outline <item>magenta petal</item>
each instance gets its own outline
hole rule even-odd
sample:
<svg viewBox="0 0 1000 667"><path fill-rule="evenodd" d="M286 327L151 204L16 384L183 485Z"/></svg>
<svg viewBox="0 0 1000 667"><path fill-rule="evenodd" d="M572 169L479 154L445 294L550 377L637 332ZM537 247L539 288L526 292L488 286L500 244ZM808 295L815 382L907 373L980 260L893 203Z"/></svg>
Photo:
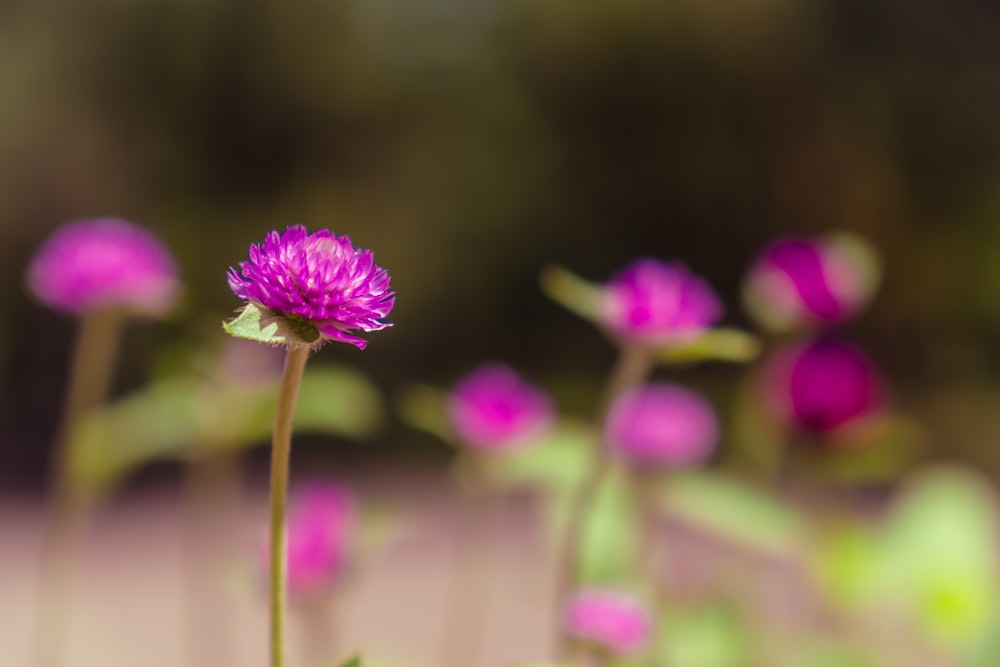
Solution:
<svg viewBox="0 0 1000 667"><path fill-rule="evenodd" d="M392 325L385 320L394 306L396 294L391 290L389 272L376 264L370 250L356 249L347 236L337 236L323 228L311 234L301 225L295 225L280 233L273 231L266 236L263 243L250 246L248 261L240 263L239 268L231 268L228 277L229 286L238 298L252 301L281 315L298 317L316 326L327 339L348 343L362 349L367 345L366 341L347 332L354 330L376 331Z"/></svg>
<svg viewBox="0 0 1000 667"><path fill-rule="evenodd" d="M320 323L315 327L328 339L351 344L362 350L366 349L367 343L365 339L352 335L340 329L337 325Z"/></svg>

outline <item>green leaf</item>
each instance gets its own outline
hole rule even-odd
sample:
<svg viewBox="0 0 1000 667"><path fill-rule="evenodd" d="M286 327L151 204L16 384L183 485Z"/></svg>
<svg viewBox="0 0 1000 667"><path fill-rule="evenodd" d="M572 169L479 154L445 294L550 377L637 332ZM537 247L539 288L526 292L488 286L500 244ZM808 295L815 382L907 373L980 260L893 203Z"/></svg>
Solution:
<svg viewBox="0 0 1000 667"><path fill-rule="evenodd" d="M223 325L226 332L233 336L270 344L296 344L315 345L321 336L315 326L297 317L289 317L282 315L253 302L248 302L240 311L237 317Z"/></svg>
<svg viewBox="0 0 1000 667"><path fill-rule="evenodd" d="M274 384L242 385L211 383L198 378L173 378L155 383L92 413L71 437L69 470L72 480L79 488L97 492L105 489L137 466L156 460L194 456L210 448L239 448L266 442L270 435L277 402L278 389ZM313 432L361 438L373 432L383 417L379 393L362 375L348 369L333 367L307 368L301 383L295 421L296 433Z"/></svg>
<svg viewBox="0 0 1000 667"><path fill-rule="evenodd" d="M514 486L537 486L556 493L570 493L578 487L599 445L596 435L592 429L575 421L563 420L541 442L501 456L492 457L487 472L500 484Z"/></svg>
<svg viewBox="0 0 1000 667"><path fill-rule="evenodd" d="M751 651L752 643L747 634L745 619L741 619L733 608L722 603L710 603L695 607L682 608L665 614L659 626L659 640L657 648L658 659L657 664L686 665L701 667L741 667L755 663Z"/></svg>
<svg viewBox="0 0 1000 667"><path fill-rule="evenodd" d="M666 477L658 492L658 501L662 511L721 539L752 550L779 556L794 556L803 543L805 527L803 517L764 491L739 480L716 473L691 471Z"/></svg>
<svg viewBox="0 0 1000 667"><path fill-rule="evenodd" d="M936 645L947 650L967 651L981 640L998 609L995 592L1000 585L996 564L1000 558L1000 544L994 494L988 481L970 471L944 466L924 471L908 483L897 500L881 533L879 569L873 580L872 597L876 600L891 600L897 611L910 616Z"/></svg>
<svg viewBox="0 0 1000 667"><path fill-rule="evenodd" d="M449 444L455 445L454 437L445 415L445 407L446 395L444 391L436 388L424 385L411 387L402 394L395 404L396 412L402 421L414 428L435 436Z"/></svg>
<svg viewBox="0 0 1000 667"><path fill-rule="evenodd" d="M965 667L995 667L1000 664L1000 615L996 615L991 622L990 627L984 638L975 649Z"/></svg>
<svg viewBox="0 0 1000 667"><path fill-rule="evenodd" d="M754 360L760 354L761 346L758 338L744 331L733 328L715 328L707 331L692 341L663 347L658 352L657 358L662 363L691 363L705 361L724 361L742 363Z"/></svg>
<svg viewBox="0 0 1000 667"><path fill-rule="evenodd" d="M361 655L356 655L347 662L342 664L342 667L362 667Z"/></svg>
<svg viewBox="0 0 1000 667"><path fill-rule="evenodd" d="M598 286L561 267L555 266L543 270L541 277L541 286L544 293L553 300L584 319L596 322L599 317L599 298L600 290Z"/></svg>
<svg viewBox="0 0 1000 667"><path fill-rule="evenodd" d="M630 584L637 575L636 568L638 559L640 527L639 514L636 510L633 494L628 485L628 473L617 466L607 472L595 496L592 506L584 524L580 543L579 566L583 582L587 584Z"/></svg>

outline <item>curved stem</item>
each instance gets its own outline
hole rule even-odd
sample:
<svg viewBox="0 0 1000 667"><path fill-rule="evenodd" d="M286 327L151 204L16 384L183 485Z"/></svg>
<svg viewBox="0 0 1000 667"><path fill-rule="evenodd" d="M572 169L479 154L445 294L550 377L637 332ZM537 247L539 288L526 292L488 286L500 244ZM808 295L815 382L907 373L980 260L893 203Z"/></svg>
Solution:
<svg viewBox="0 0 1000 667"><path fill-rule="evenodd" d="M270 482L270 611L271 667L284 667L284 631L287 601L287 591L286 506L293 418L299 387L310 348L303 345L289 345L287 352L278 398L272 442Z"/></svg>
<svg viewBox="0 0 1000 667"><path fill-rule="evenodd" d="M564 532L558 546L556 603L557 659L566 658L570 649L570 640L560 630L562 605L580 582L579 561L579 547L582 540L586 520L596 496L610 468L602 443L598 442L583 478L572 497ZM598 413L598 421L602 422L612 402L624 390L644 381L652 369L654 360L652 350L644 346L624 344L621 350L621 354L604 393Z"/></svg>
<svg viewBox="0 0 1000 667"><path fill-rule="evenodd" d="M37 667L55 667L65 663L64 655L69 627L69 601L75 578L80 542L88 520L93 500L73 480L71 442L86 415L107 399L123 323L121 313L98 311L82 316L74 345L64 405L51 460L53 482L47 529L42 543L40 585L36 630L35 658Z"/></svg>

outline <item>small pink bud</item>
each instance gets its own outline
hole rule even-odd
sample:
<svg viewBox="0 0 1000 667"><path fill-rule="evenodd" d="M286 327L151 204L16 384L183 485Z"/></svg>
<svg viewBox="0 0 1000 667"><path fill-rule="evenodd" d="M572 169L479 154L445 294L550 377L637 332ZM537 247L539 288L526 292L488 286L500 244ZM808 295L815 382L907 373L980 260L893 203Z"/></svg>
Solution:
<svg viewBox="0 0 1000 667"><path fill-rule="evenodd" d="M686 341L697 336L715 323L722 316L722 306L708 284L682 266L647 258L632 263L608 282L603 291L600 306L602 318L611 331L625 340L654 344L663 344Z"/></svg>
<svg viewBox="0 0 1000 667"><path fill-rule="evenodd" d="M461 443L476 449L492 451L504 451L537 442L550 428L554 420L554 409L551 401L545 393L523 380L509 367L496 364L479 368L457 383L447 401L447 412L452 428Z"/></svg>
<svg viewBox="0 0 1000 667"><path fill-rule="evenodd" d="M591 589L578 592L570 599L565 609L565 624L567 633L577 639L595 643L611 653L618 655L636 654L650 644L653 623L649 612L643 604L636 599L620 591L601 589Z"/></svg>
<svg viewBox="0 0 1000 667"><path fill-rule="evenodd" d="M756 258L748 274L744 295L747 308L755 318L770 329L781 331L804 326L819 326L833 324L853 317L872 297L877 279L877 263L873 253L863 241L843 235L831 238L817 239L784 238L767 246Z"/></svg>
<svg viewBox="0 0 1000 667"><path fill-rule="evenodd" d="M763 377L764 394L769 406L784 420L806 431L825 433L870 415L882 407L882 382L874 366L863 352L853 345L835 339L823 338L805 345L793 345L778 352L766 364Z"/></svg>
<svg viewBox="0 0 1000 667"><path fill-rule="evenodd" d="M287 524L287 577L289 592L294 597L307 597L323 590L333 583L346 565L354 530L355 516L355 504L353 498L342 488L334 484L315 482L297 488L292 496Z"/></svg>
<svg viewBox="0 0 1000 667"><path fill-rule="evenodd" d="M39 249L31 261L27 277L29 287L42 302L55 309L76 314L97 309L123 308L145 315L162 316L174 305L179 288L174 260L164 245L148 231L131 223L115 218L76 220L56 230Z"/></svg>
<svg viewBox="0 0 1000 667"><path fill-rule="evenodd" d="M672 467L698 465L711 456L719 437L719 430L715 414L707 402L695 393L681 387L664 384L646 384L626 390L613 403L607 415L604 432L605 441L612 451L635 464Z"/></svg>

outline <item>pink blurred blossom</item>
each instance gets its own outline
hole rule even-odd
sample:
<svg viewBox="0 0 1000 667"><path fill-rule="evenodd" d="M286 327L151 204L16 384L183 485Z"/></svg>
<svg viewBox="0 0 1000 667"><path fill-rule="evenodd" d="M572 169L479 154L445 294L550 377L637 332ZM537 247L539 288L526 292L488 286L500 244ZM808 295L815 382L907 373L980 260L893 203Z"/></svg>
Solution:
<svg viewBox="0 0 1000 667"><path fill-rule="evenodd" d="M323 590L333 583L342 572L347 562L355 527L356 509L353 497L343 488L335 484L324 482L313 482L296 488L292 494L287 526L287 581L290 594L294 597L307 597Z"/></svg>
<svg viewBox="0 0 1000 667"><path fill-rule="evenodd" d="M544 392L520 378L515 371L504 365L492 364L478 368L458 382L447 399L447 413L452 429L462 444L485 451L506 451L538 441L550 428L554 420L554 408L551 400Z"/></svg>
<svg viewBox="0 0 1000 667"><path fill-rule="evenodd" d="M628 389L616 398L607 415L604 430L605 441L612 451L627 460L640 465L679 466L698 465L711 456L719 439L719 429L716 417L710 405L697 394L681 387L665 384L648 384Z"/></svg>
<svg viewBox="0 0 1000 667"><path fill-rule="evenodd" d="M577 639L595 643L611 653L618 655L636 654L649 645L653 631L653 625L650 613L639 600L620 591L605 589L590 589L577 592L565 606L565 626L568 634Z"/></svg>
<svg viewBox="0 0 1000 667"><path fill-rule="evenodd" d="M831 338L822 338L810 343L788 346L772 356L765 366L763 377L763 389L767 404L784 420L806 431L826 433L877 412L883 405L882 380L874 365L860 349L849 343Z"/></svg>
<svg viewBox="0 0 1000 667"><path fill-rule="evenodd" d="M764 248L754 261L747 277L746 298L749 310L763 323L774 329L781 330L803 326L828 325L851 318L867 303L873 292L871 281L855 256L847 252L841 244L829 239L788 238L776 241Z"/></svg>
<svg viewBox="0 0 1000 667"><path fill-rule="evenodd" d="M722 314L722 305L708 284L682 266L647 258L637 260L611 279L604 288L600 305L603 320L612 332L624 339L651 344L663 344L688 340L695 337L718 321Z"/></svg>
<svg viewBox="0 0 1000 667"><path fill-rule="evenodd" d="M55 309L76 314L97 309L123 308L145 315L164 315L173 305L180 289L173 257L163 244L150 232L124 220L113 218L98 218L73 221L56 230L37 251L28 268L27 281L32 292L45 304Z"/></svg>

